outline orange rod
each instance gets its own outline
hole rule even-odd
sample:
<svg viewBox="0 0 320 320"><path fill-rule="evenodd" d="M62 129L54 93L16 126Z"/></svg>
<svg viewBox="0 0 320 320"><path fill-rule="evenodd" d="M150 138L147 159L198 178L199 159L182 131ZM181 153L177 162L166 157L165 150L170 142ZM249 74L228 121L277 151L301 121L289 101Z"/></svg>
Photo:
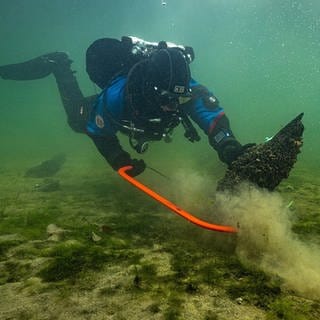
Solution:
<svg viewBox="0 0 320 320"><path fill-rule="evenodd" d="M152 190L135 179L127 174L126 171L132 169L132 166L124 166L118 170L119 175L136 187L168 208L182 217L194 224L203 228L215 231L222 232L236 233L237 229L231 226L225 226L214 224L201 220L184 210L180 208L168 200Z"/></svg>

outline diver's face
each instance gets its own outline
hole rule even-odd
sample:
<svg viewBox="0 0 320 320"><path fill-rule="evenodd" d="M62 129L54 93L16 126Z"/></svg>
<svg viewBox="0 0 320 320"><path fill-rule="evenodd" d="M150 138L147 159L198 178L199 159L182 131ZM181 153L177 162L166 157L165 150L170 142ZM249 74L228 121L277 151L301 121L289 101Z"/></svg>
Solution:
<svg viewBox="0 0 320 320"><path fill-rule="evenodd" d="M167 101L164 101L160 106L163 111L167 112L171 112L176 111L179 107L183 106L182 107L192 99L191 95L189 96L182 95L180 96L175 96L171 99Z"/></svg>
<svg viewBox="0 0 320 320"><path fill-rule="evenodd" d="M160 107L163 111L168 112L176 111L179 105L179 99L177 95L173 95L165 91L162 91L160 95Z"/></svg>
<svg viewBox="0 0 320 320"><path fill-rule="evenodd" d="M168 112L176 111L179 105L178 100L174 100L176 101L171 101L168 103L162 103L160 106L160 107L163 111Z"/></svg>
<svg viewBox="0 0 320 320"><path fill-rule="evenodd" d="M188 94L178 94L169 92L165 90L158 89L157 87L154 87L154 89L158 98L159 104L161 109L165 112L172 112L176 111L179 107L181 105L191 100L192 94L191 96L191 91L189 90Z"/></svg>

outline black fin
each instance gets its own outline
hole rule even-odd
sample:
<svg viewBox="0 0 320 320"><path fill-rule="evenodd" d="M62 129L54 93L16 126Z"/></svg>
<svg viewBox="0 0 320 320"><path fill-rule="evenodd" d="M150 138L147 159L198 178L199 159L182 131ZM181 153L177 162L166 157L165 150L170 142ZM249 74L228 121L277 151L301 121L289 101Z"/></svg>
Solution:
<svg viewBox="0 0 320 320"><path fill-rule="evenodd" d="M63 52L53 52L55 53L46 54L30 60L20 63L0 66L0 75L3 79L14 80L33 80L43 78L47 76L56 70L59 66L66 67L66 66L70 67L72 61L69 59L67 54Z"/></svg>

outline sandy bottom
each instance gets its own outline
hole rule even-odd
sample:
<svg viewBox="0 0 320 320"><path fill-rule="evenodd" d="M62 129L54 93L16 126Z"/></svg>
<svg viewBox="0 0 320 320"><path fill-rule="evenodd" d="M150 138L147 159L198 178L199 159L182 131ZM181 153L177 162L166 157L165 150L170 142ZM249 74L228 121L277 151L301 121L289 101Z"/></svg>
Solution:
<svg viewBox="0 0 320 320"><path fill-rule="evenodd" d="M320 180L310 172L298 170L272 194L244 186L236 195L216 195L207 175L178 171L170 183L161 181L161 177L143 177L139 178L184 208L207 220L234 225L240 229L238 235L216 233L196 227L170 212L123 181L114 173L88 167L77 168L67 161L63 169L50 179L60 182L56 191L38 188L49 180L23 177L23 169L1 169L0 204L0 319L16 319L182 319L198 320L225 319L320 319L320 260L319 256L320 230Z"/></svg>

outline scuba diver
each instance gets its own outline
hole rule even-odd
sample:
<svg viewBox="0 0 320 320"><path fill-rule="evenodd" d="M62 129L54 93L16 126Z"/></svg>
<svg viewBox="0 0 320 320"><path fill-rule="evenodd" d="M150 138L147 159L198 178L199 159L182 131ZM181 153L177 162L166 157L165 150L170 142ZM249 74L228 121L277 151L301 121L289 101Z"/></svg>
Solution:
<svg viewBox="0 0 320 320"><path fill-rule="evenodd" d="M103 91L98 95L84 97L77 82L74 72L71 68L72 61L65 52L56 52L46 54L25 62L0 66L0 75L3 79L16 80L30 80L42 78L52 74L55 78L70 127L76 132L87 134L93 141L99 151L113 169L116 170L129 165L133 167L126 172L133 177L145 171L146 165L143 160L134 158L121 147L117 134L119 132L125 133L129 138L130 145L139 155L146 151L149 141L163 140L169 143L174 128L181 124L185 131L184 136L191 142L201 140L193 123L198 125L208 137L210 145L216 150L221 161L229 165L252 144L242 146L235 137L230 127L229 121L217 98L205 87L191 77L189 64L194 60L193 48L162 41L158 43L148 42L135 37L122 37L121 40L106 38L96 40L88 48L86 54L86 70L91 80Z"/></svg>

